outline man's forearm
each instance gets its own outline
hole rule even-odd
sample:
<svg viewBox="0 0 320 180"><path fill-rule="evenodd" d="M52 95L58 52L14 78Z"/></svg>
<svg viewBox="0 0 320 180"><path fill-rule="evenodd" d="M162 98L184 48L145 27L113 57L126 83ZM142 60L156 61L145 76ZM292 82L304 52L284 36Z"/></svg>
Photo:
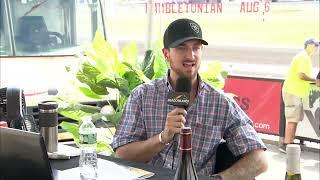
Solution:
<svg viewBox="0 0 320 180"><path fill-rule="evenodd" d="M267 170L268 165L265 156L265 152L262 150L255 150L243 155L243 156L240 160L228 169L220 173L223 178L223 180L232 180L236 179L247 180L251 180L263 172Z"/></svg>
<svg viewBox="0 0 320 180"><path fill-rule="evenodd" d="M124 145L116 149L116 155L117 156L123 159L136 161L145 162L149 161L162 150L165 145L159 141L159 135L156 135L144 141L134 142Z"/></svg>
<svg viewBox="0 0 320 180"><path fill-rule="evenodd" d="M299 73L299 78L302 80L308 81L315 82L315 79L308 76L304 73Z"/></svg>

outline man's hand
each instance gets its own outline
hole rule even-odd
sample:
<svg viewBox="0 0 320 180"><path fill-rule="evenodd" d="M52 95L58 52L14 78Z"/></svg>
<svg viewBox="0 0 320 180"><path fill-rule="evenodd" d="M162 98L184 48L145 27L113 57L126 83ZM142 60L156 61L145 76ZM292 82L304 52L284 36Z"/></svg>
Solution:
<svg viewBox="0 0 320 180"><path fill-rule="evenodd" d="M168 143L172 141L175 134L180 133L181 128L183 128L186 121L185 117L187 113L187 112L185 109L181 108L175 108L174 110L168 113L166 120L165 128L162 134L162 139L164 143Z"/></svg>
<svg viewBox="0 0 320 180"><path fill-rule="evenodd" d="M149 161L161 151L165 145L164 144L171 142L173 138L176 133L180 133L180 129L185 126L183 125L186 121L184 117L187 113L185 109L181 108L177 108L167 114L167 117L164 131L160 134L161 135L162 142L159 141L159 134L156 135L147 139L147 140L132 142L125 145L121 146L116 149L116 156L121 158L123 159L136 161L143 162L147 162Z"/></svg>

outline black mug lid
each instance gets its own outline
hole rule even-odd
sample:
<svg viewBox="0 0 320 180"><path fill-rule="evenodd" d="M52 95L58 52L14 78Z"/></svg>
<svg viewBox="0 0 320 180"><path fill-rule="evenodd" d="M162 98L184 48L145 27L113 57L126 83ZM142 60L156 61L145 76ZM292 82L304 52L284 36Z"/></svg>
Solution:
<svg viewBox="0 0 320 180"><path fill-rule="evenodd" d="M57 109L58 107L58 103L54 101L44 101L38 104L38 108L44 110Z"/></svg>

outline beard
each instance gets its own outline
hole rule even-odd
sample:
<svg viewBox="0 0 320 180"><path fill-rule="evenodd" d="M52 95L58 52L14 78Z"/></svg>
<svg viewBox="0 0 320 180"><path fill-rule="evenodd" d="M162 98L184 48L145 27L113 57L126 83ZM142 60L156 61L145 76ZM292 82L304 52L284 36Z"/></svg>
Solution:
<svg viewBox="0 0 320 180"><path fill-rule="evenodd" d="M191 80L197 77L198 72L200 65L194 65L196 66L196 70L192 72L187 71L183 71L181 68L177 67L172 63L170 63L170 67L171 71L173 71L177 76L183 78L181 77L187 78Z"/></svg>

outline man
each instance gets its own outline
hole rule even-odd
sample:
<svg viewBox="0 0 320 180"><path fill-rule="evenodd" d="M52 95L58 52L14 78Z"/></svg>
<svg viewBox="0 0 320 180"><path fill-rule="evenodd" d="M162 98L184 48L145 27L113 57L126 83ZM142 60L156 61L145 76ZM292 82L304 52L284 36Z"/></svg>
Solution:
<svg viewBox="0 0 320 180"><path fill-rule="evenodd" d="M303 108L302 99L308 95L311 82L315 82L315 79L310 77L311 71L311 58L316 51L319 45L319 41L314 38L308 38L304 44L304 49L295 56L292 60L287 77L284 82L282 90L282 95L285 107L286 124L285 133L284 143L279 149L280 151L285 153L286 145L294 142L295 135L298 122L302 121L304 115L303 112Z"/></svg>
<svg viewBox="0 0 320 180"><path fill-rule="evenodd" d="M160 80L155 80L148 84L141 85L134 90L129 98L120 123L117 130L112 144L117 156L124 159L145 162L154 165L177 169L179 153L174 153L173 147L174 135L179 133L182 127L187 126L192 128L192 150L194 163L198 174L209 175L213 175L216 157L215 155L218 145L222 138L226 140L228 147L235 156L242 155L241 159L228 169L216 175L216 179L232 180L237 179L245 180L253 178L267 169L267 165L264 153L265 146L252 126L252 122L236 103L201 80L198 71L200 66L203 46L209 44L202 37L202 32L200 26L195 22L189 19L178 19L170 24L165 32L163 42L164 43L163 54L166 60L170 65L167 76ZM176 80L181 77L188 77L191 81L190 103L187 110L175 107L167 104L168 92L175 90Z"/></svg>

